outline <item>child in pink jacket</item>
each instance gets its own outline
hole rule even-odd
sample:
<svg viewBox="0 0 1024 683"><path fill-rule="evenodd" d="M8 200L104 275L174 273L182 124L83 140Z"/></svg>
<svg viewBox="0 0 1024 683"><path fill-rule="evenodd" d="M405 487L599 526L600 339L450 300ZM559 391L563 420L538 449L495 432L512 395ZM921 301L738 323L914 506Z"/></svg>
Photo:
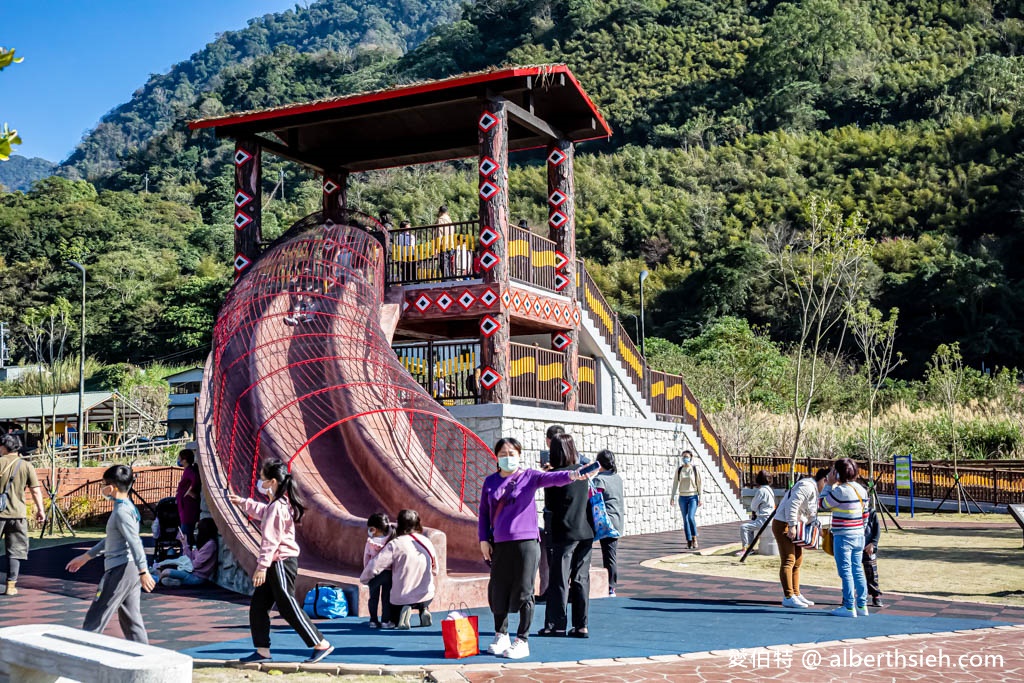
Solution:
<svg viewBox="0 0 1024 683"><path fill-rule="evenodd" d="M389 598L392 585L392 570L385 570L368 581L369 593L368 605L369 617L369 628L376 629L382 627L380 618L384 618L383 628L388 629L394 628L395 624L390 619L391 604ZM364 570L368 567L388 542L394 538L394 529L385 513L375 513L368 518L367 523L368 537L364 548L363 563ZM383 597L383 603L378 618L378 606L381 601Z"/></svg>
<svg viewBox="0 0 1024 683"><path fill-rule="evenodd" d="M361 575L360 580L365 584L388 569L392 571L392 585L390 593L391 611L391 620L397 624L396 628L402 630L409 629L411 612L414 607L419 613L419 626L431 626L432 618L428 608L435 591L434 577L438 572L437 553L429 539L424 535L418 512L411 510L403 510L399 513L395 538L386 544Z"/></svg>
<svg viewBox="0 0 1024 683"><path fill-rule="evenodd" d="M191 561L193 567L192 571L188 572L170 568L161 570L160 575L160 583L165 586L173 587L182 586L189 587L200 586L208 581L212 581L217 569L218 553L218 533L216 525L212 518L199 519L195 535L195 547L190 547L186 536L180 528L177 536L182 545L183 555Z"/></svg>
<svg viewBox="0 0 1024 683"><path fill-rule="evenodd" d="M249 517L260 521L262 539L256 569L251 580L255 588L250 605L250 626L255 652L239 661L245 663L270 661L270 609L276 604L279 613L313 651L305 663L319 662L331 653L334 649L311 622L294 597L294 585L298 570L299 549L295 537L295 523L301 519L305 509L292 476L283 462L271 459L263 464L257 488L270 502L263 503L229 493L228 498L234 504L243 508Z"/></svg>

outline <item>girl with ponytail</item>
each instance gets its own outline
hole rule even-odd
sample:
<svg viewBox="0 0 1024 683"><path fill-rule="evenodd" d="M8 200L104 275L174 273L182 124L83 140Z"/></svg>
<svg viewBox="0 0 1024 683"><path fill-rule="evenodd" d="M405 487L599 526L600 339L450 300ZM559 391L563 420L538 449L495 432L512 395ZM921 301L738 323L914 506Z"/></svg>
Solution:
<svg viewBox="0 0 1024 683"><path fill-rule="evenodd" d="M294 587L297 574L299 549L295 537L295 524L303 516L305 509L294 478L286 464L278 460L268 460L262 465L257 490L270 501L266 503L228 493L228 498L234 504L242 508L249 517L260 522L262 541L252 582L255 588L250 605L250 625L255 652L239 661L244 662L270 662L270 609L276 604L279 613L313 651L305 663L314 663L323 660L334 649L311 622L294 597Z"/></svg>

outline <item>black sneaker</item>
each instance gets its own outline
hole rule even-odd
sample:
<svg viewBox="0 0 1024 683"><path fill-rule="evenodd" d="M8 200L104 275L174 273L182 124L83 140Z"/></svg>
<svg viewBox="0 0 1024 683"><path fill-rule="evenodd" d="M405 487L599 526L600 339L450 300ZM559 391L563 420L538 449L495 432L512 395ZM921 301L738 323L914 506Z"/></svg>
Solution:
<svg viewBox="0 0 1024 683"><path fill-rule="evenodd" d="M254 663L260 663L272 661L270 657L265 657L258 652L254 652L249 655L241 658L236 661L243 664Z"/></svg>
<svg viewBox="0 0 1024 683"><path fill-rule="evenodd" d="M320 662L334 651L334 646L330 646L324 649L314 649L310 657L302 662L308 664Z"/></svg>
<svg viewBox="0 0 1024 683"><path fill-rule="evenodd" d="M887 606L882 600L880 596L872 597L872 606L879 608L883 608Z"/></svg>

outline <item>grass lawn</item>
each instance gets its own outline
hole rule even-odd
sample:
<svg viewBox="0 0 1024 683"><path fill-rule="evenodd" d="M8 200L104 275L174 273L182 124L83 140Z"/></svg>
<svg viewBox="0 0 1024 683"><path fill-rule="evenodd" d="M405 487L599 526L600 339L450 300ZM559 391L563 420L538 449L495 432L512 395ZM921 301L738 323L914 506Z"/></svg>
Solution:
<svg viewBox="0 0 1024 683"><path fill-rule="evenodd" d="M30 551L50 547L83 541L83 540L95 542L105 536L105 527L83 527L75 529L75 537L66 534L62 536L58 534L48 535L44 538L40 539L38 530L30 532Z"/></svg>
<svg viewBox="0 0 1024 683"><path fill-rule="evenodd" d="M891 526L881 537L878 563L882 591L913 594L942 599L1024 606L1024 553L1021 530L1017 528L985 528L985 520L1006 521L1004 517L947 515L943 519L978 522L978 528L966 531L938 528L910 529L901 532ZM742 565L734 554L738 544L733 550L707 556L688 554L650 560L644 565L663 570L767 581L775 586L765 588L781 593L778 583L779 558L751 554ZM805 551L801 571L801 585L839 588L840 584L833 558L821 551Z"/></svg>

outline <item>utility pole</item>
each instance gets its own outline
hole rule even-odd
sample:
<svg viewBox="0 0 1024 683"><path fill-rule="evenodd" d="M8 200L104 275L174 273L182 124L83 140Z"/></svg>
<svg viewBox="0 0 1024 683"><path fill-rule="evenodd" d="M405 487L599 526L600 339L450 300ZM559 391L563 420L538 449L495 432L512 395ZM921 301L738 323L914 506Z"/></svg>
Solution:
<svg viewBox="0 0 1024 683"><path fill-rule="evenodd" d="M144 193L148 194L149 192L148 188L149 184L149 179L148 174L147 172L144 176L143 180L144 184Z"/></svg>
<svg viewBox="0 0 1024 683"><path fill-rule="evenodd" d="M10 361L11 360L7 343L7 322L0 322L0 369L5 368Z"/></svg>

